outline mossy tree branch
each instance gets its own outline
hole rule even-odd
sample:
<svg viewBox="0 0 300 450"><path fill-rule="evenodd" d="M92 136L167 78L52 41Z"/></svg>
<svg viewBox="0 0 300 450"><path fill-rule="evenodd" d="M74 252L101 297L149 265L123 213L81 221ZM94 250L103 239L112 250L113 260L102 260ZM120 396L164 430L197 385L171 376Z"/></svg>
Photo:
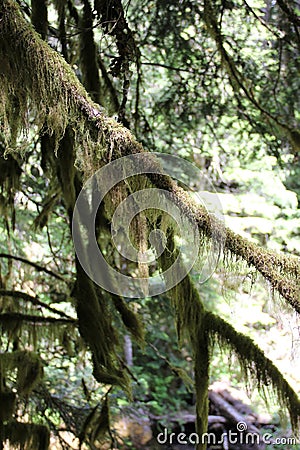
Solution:
<svg viewBox="0 0 300 450"><path fill-rule="evenodd" d="M237 331L223 319L208 311L204 321L206 331L212 346L217 342L222 350L227 348L236 355L241 366L243 374L246 379L256 380L258 389L262 390L266 386L272 386L273 391L276 393L280 404L288 409L290 416L292 425L294 430L299 430L300 422L300 402L298 397L295 392L274 364L254 342L251 338Z"/></svg>
<svg viewBox="0 0 300 450"><path fill-rule="evenodd" d="M21 257L4 253L0 253L0 258L8 259L12 260L19 261L28 265L29 265L35 269L39 272L43 272L59 280L65 282L69 282L64 277L59 274L56 273L51 270L44 267L37 263L28 260L28 259Z"/></svg>
<svg viewBox="0 0 300 450"><path fill-rule="evenodd" d="M10 297L16 299L21 299L34 305L40 306L45 309L46 309L51 312L67 319L73 320L73 318L64 313L64 312L52 307L44 302L40 301L38 297L34 297L24 292L1 289L0 290L0 298L1 296Z"/></svg>
<svg viewBox="0 0 300 450"><path fill-rule="evenodd" d="M1 42L0 53L4 62L1 77L6 87L1 94L2 106L2 115L4 124L9 125L9 107L11 91L18 97L23 109L20 125L26 126L26 113L29 101L31 106L39 110L36 123L40 124L46 122L50 132L54 133L57 142L61 139L68 125L76 130L76 163L81 166L87 177L110 159L143 152L143 148L129 131L111 118L91 100L64 59L42 41L22 16L16 4L11 0L4 0L0 10L2 19L0 24ZM172 193L174 202L179 206L183 213L196 220L202 233L211 238L214 228L218 229L221 239L226 236L225 247L231 254L237 256L256 268L287 301L296 311L300 313L300 289L298 285L300 266L296 258L289 258L260 248L228 229L224 229L221 224L209 217L206 211L194 203L185 192L170 179L163 175L148 176L154 186L168 190ZM156 165L154 161L145 161L145 166Z"/></svg>
<svg viewBox="0 0 300 450"><path fill-rule="evenodd" d="M197 420L196 418L197 431L200 436L206 432L207 424L208 406L209 366L213 347L217 343L223 351L227 349L236 355L242 370L243 375L246 381L252 380L257 386L260 392L263 392L271 387L272 391L277 397L280 404L288 410L294 431L298 433L300 426L300 402L298 396L274 364L254 342L251 338L240 333L224 320L206 309L199 294L188 275L181 283L170 290L168 294L171 299L176 314L178 338L182 343L185 334L191 343L193 351L195 374L196 406ZM170 256L162 255L162 269L166 270L178 255L171 241L169 241ZM197 450L202 450L206 448L205 444L201 442L197 446Z"/></svg>
<svg viewBox="0 0 300 450"><path fill-rule="evenodd" d="M53 141L47 151L57 151L57 164L55 174L59 179L67 209L71 218L81 181L78 174L82 171L85 179L111 159L137 153L143 153L143 148L128 130L106 115L105 111L93 102L66 62L42 40L22 16L14 0L4 0L0 7L0 56L3 61L0 76L4 86L0 96L0 110L8 143L14 136L10 134L10 124L15 130L15 116L12 112L12 99L17 99L20 106L19 115L19 131L27 127L28 111L34 113L36 129L49 132ZM260 385L271 382L280 399L288 407L295 427L299 414L299 400L275 366L268 362L262 352L225 322L206 311L197 291L187 276L181 283L170 291L177 319L177 327L179 340L185 332L191 341L194 353L197 406L197 426L199 434L205 432L207 425L207 390L209 379L209 338L215 333L224 345L234 349L238 356L245 359L245 372L257 378ZM190 199L189 195L168 177L161 173L147 176L153 186L169 191L174 202L190 219L198 224L202 236L210 239L215 236L224 246L224 253L245 261L259 271L296 311L300 312L299 264L297 260L262 249L226 228ZM77 280L73 295L76 300L80 332L90 346L93 356L95 379L107 384L119 384L126 387L128 382L116 358L117 337L108 313L107 302L77 262ZM115 297L114 302L126 326L132 328L136 322L126 309L126 305ZM25 320L39 324L38 316L1 315L0 320L13 321ZM154 159L145 157L145 171L158 165ZM162 267L168 265L170 261L162 261ZM142 330L135 336L141 338ZM51 318L43 318L49 322Z"/></svg>
<svg viewBox="0 0 300 450"><path fill-rule="evenodd" d="M62 318L46 317L37 315L17 313L12 312L10 313L4 313L0 314L0 323L6 326L10 323L16 324L14 323L20 323L25 322L31 324L57 324L55 325L64 324L72 324L77 325L78 323L77 319L67 318Z"/></svg>

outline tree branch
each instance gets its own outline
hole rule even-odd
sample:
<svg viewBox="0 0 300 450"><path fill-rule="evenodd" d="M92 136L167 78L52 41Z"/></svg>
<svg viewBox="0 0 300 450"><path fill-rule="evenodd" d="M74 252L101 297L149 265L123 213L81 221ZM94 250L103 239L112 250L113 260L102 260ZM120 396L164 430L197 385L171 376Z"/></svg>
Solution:
<svg viewBox="0 0 300 450"><path fill-rule="evenodd" d="M49 323L50 324L73 324L75 325L79 322L75 319L57 318L52 317L48 317L33 315L17 313L2 313L4 314L0 314L0 323L17 322L15 321L22 322L26 322L34 324L40 324L40 325Z"/></svg>
<svg viewBox="0 0 300 450"><path fill-rule="evenodd" d="M300 27L300 17L292 10L288 4L288 3L283 0L277 0L277 3L283 12L287 15L289 20L296 26L294 27Z"/></svg>
<svg viewBox="0 0 300 450"><path fill-rule="evenodd" d="M20 298L35 305L41 306L42 307L50 311L55 314L59 315L69 320L74 320L74 319L63 312L56 309L39 300L38 297L34 297L26 293L18 291L15 291L0 289L0 296L6 296L11 297L15 299L19 299Z"/></svg>
<svg viewBox="0 0 300 450"><path fill-rule="evenodd" d="M29 99L39 112L37 123L42 124L44 119L59 142L69 124L76 128L77 162L85 172L85 177L92 175L97 169L111 160L124 156L144 152L143 147L127 129L111 118L91 100L71 69L63 58L42 41L21 15L17 5L11 0L4 0L0 7L1 20L0 25L0 55L4 63L4 88L1 94L3 102L9 102L9 92L13 91L19 98L20 103L27 110L29 105L24 103L24 97ZM144 157L144 170L153 186L170 192L173 201L192 221L196 221L202 234L209 238L216 235L221 241L225 238L225 251L244 260L250 265L255 267L287 301L300 314L300 288L299 283L300 265L297 259L274 253L256 246L223 226L217 219L210 216L204 208L200 207L171 179L161 172L153 174L147 172L159 168L155 158Z"/></svg>
<svg viewBox="0 0 300 450"><path fill-rule="evenodd" d="M25 258L12 255L4 253L0 253L0 258L4 258L19 261L31 266L32 267L34 267L37 271L41 272L41 271L46 273L61 281L68 282L64 277L54 272L53 271L42 266L37 263L30 261Z"/></svg>
<svg viewBox="0 0 300 450"><path fill-rule="evenodd" d="M212 38L215 42L222 59L224 68L228 74L233 90L237 95L241 90L248 101L261 113L265 116L267 120L270 120L279 127L289 140L295 152L299 151L298 144L296 139L299 133L299 132L280 120L273 114L260 104L250 86L236 66L233 59L224 47L224 40L214 12L215 10L210 0L205 0L204 5L204 12L203 16L209 32Z"/></svg>
<svg viewBox="0 0 300 450"><path fill-rule="evenodd" d="M206 312L205 323L206 332L209 334L212 344L219 343L222 349L227 348L233 350L238 359L242 369L243 375L247 378L251 377L253 380L257 380L259 390L271 384L274 391L277 395L279 402L288 409L291 419L292 425L294 430L299 429L300 423L300 402L298 396L272 361L266 357L264 353L254 342L251 338L240 333L224 320L210 312Z"/></svg>

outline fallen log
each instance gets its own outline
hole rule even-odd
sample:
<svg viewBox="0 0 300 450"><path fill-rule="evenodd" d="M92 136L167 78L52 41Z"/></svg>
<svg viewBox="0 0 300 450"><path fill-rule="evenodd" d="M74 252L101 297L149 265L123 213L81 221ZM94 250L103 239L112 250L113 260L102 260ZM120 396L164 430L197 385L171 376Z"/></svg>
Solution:
<svg viewBox="0 0 300 450"><path fill-rule="evenodd" d="M223 399L229 403L241 414L245 415L250 416L256 421L257 417L256 415L249 405L245 404L241 399L236 398L226 389L221 391L217 391L214 388L214 392L220 395Z"/></svg>
<svg viewBox="0 0 300 450"><path fill-rule="evenodd" d="M195 423L196 418L196 414L191 413L187 411L181 411L181 412L171 415L157 415L149 414L149 418L152 420L156 421L163 420L167 419L169 423ZM226 418L220 415L209 415L208 418L208 425L211 425L217 423L224 424L228 421L227 420Z"/></svg>
<svg viewBox="0 0 300 450"><path fill-rule="evenodd" d="M236 410L236 408L227 401L220 395L213 391L209 391L209 398L216 408L218 410L219 414L227 418L229 422L235 425L241 423L245 424L245 430L239 429L237 431L246 431L252 433L260 433L259 430L251 421L247 420L247 417Z"/></svg>

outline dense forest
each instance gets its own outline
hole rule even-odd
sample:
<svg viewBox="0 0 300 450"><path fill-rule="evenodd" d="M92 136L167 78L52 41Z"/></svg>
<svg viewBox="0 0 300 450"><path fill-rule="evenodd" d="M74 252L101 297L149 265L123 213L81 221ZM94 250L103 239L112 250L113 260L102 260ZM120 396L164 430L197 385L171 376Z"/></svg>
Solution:
<svg viewBox="0 0 300 450"><path fill-rule="evenodd" d="M216 449L244 449L297 448L300 430L299 331L300 292L300 82L300 4L298 0L127 0L0 0L0 316L0 449L201 449L212 448L204 435L216 429L223 437ZM249 448L243 439L247 430L271 438ZM224 386L243 393L243 412L235 402ZM240 447L230 440L229 420L239 433ZM175 437L184 431L194 438L180 446ZM175 430L173 442L162 443L158 438ZM253 421L267 407L269 419Z"/></svg>

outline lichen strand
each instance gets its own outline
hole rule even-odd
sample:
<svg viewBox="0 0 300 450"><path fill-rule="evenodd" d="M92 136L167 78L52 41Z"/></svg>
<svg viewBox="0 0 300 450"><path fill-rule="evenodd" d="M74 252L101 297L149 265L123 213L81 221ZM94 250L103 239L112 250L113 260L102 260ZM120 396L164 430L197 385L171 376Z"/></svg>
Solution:
<svg viewBox="0 0 300 450"><path fill-rule="evenodd" d="M232 352L237 358L241 367L243 375L246 381L251 379L262 393L266 387L271 388L276 395L281 406L285 408L289 411L292 426L295 432L299 432L300 426L300 402L297 395L271 360L267 358L251 338L238 332L229 324L219 317L208 311L205 317L205 329L208 336L211 350L217 343L222 350L227 349Z"/></svg>

